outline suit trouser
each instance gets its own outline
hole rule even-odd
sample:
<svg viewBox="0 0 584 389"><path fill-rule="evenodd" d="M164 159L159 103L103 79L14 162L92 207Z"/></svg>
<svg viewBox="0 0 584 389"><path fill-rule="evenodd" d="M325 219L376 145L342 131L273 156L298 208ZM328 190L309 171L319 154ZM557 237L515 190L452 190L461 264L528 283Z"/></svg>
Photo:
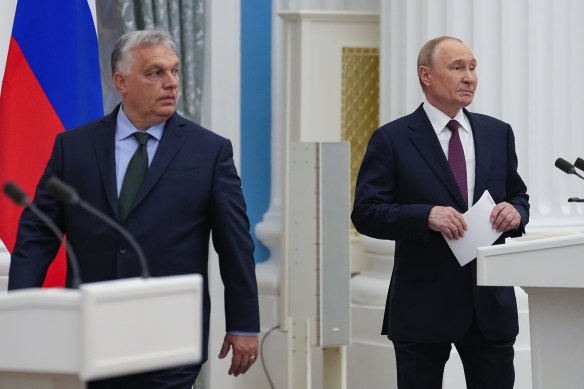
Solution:
<svg viewBox="0 0 584 389"><path fill-rule="evenodd" d="M87 389L191 389L201 369L201 365L189 365L180 367L164 369L154 371L123 376L100 380L92 381L87 384Z"/></svg>
<svg viewBox="0 0 584 389"><path fill-rule="evenodd" d="M515 372L513 362L515 337L496 341L485 338L480 331L477 323L474 319L466 336L454 344L460 356L464 370L467 389L512 389L515 381ZM451 343L417 343L393 341L396 358L398 389L441 389L445 364L449 358L451 349Z"/></svg>

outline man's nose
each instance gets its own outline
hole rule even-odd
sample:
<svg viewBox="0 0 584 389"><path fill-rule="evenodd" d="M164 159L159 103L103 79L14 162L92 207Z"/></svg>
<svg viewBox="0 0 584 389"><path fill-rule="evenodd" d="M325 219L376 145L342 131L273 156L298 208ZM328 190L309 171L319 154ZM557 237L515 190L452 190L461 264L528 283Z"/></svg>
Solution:
<svg viewBox="0 0 584 389"><path fill-rule="evenodd" d="M463 74L463 76L462 81L466 83L472 83L476 81L476 75L471 70L467 69Z"/></svg>
<svg viewBox="0 0 584 389"><path fill-rule="evenodd" d="M165 75L164 79L164 83L163 85L168 88L175 88L178 86L179 76L178 78L178 73L168 72Z"/></svg>

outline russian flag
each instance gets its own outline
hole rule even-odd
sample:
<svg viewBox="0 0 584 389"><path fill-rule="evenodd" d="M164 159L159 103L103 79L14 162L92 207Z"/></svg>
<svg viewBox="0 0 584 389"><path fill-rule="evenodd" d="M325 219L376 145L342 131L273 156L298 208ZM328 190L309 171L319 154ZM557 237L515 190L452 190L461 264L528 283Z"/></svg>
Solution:
<svg viewBox="0 0 584 389"><path fill-rule="evenodd" d="M97 35L94 19L95 2L86 0L18 0L14 20L0 96L0 184L2 188L8 180L14 180L28 193L32 195L50 155L55 136L59 132L71 129L103 115ZM18 222L22 210L4 196L0 196L0 238L11 252L14 246ZM62 252L50 269L44 286L63 286L66 261Z"/></svg>

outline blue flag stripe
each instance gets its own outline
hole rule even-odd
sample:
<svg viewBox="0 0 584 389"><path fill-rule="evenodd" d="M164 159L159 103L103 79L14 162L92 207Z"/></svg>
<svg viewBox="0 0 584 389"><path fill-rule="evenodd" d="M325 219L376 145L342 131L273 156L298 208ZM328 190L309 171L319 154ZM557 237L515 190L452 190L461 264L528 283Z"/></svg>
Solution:
<svg viewBox="0 0 584 389"><path fill-rule="evenodd" d="M66 129L70 129L103 115L97 36L87 0L68 0L64 1L44 0L18 0L12 35L21 48L30 66Z"/></svg>

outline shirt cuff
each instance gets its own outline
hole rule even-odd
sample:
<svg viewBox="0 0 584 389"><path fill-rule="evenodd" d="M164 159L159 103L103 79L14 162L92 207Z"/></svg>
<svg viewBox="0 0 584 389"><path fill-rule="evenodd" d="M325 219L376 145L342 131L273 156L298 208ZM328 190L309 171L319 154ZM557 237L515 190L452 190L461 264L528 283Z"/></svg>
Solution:
<svg viewBox="0 0 584 389"><path fill-rule="evenodd" d="M227 334L237 336L256 336L259 334L255 332L236 331L228 331Z"/></svg>

